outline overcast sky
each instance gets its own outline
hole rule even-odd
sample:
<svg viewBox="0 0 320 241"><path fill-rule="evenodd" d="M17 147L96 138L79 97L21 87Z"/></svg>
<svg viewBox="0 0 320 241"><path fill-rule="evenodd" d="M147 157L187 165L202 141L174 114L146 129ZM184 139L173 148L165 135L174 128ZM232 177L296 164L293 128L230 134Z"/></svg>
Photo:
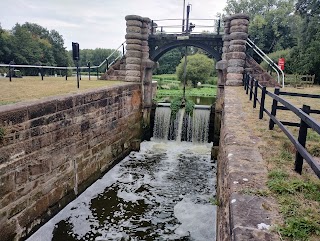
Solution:
<svg viewBox="0 0 320 241"><path fill-rule="evenodd" d="M71 50L71 42L78 42L81 49L90 48L90 49L101 48L117 48L125 39L125 15L138 15L152 19L178 18L182 18L183 0L0 0L1 6L0 21L2 28L10 30L17 23L22 24L26 22L36 23L50 30L55 29L63 36L66 48ZM226 0L186 0L186 4L192 4L192 9L190 14L190 18L216 18L217 13L222 11L226 4Z"/></svg>

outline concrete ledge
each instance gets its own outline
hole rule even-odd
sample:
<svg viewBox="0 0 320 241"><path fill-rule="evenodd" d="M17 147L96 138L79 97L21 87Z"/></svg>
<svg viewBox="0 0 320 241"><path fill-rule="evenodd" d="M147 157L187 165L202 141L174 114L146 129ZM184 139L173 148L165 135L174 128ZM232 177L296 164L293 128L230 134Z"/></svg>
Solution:
<svg viewBox="0 0 320 241"><path fill-rule="evenodd" d="M218 160L218 174L217 172L218 186L217 190L219 204L217 218L218 216L217 225L218 225L217 240L222 241L227 240L242 241L255 240L253 241L280 240L277 234L272 231L272 226L278 218L276 203L271 197L259 196L259 193L266 190L267 173L266 164L258 148L259 138L253 134L250 127L246 122L246 114L243 110L241 101L239 101L239 95L245 94L242 87L225 86L224 99L224 105L220 137L220 144Z"/></svg>

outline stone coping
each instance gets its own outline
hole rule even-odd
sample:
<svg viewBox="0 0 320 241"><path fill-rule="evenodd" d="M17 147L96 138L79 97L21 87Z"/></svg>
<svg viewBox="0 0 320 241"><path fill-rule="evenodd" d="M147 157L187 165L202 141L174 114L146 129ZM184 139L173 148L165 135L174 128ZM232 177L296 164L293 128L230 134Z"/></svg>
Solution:
<svg viewBox="0 0 320 241"><path fill-rule="evenodd" d="M249 240L262 241L270 240L271 241L280 240L277 234L272 231L272 226L278 218L276 203L271 197L261 196L254 193L267 189L266 183L267 179L267 171L266 164L258 148L259 138L255 136L250 130L250 126L246 123L246 114L243 110L242 103L237 96L246 94L242 87L225 86L224 97L224 107L222 121L220 145L218 160L218 199L219 203L218 214L218 236L217 240L226 240L245 241Z"/></svg>

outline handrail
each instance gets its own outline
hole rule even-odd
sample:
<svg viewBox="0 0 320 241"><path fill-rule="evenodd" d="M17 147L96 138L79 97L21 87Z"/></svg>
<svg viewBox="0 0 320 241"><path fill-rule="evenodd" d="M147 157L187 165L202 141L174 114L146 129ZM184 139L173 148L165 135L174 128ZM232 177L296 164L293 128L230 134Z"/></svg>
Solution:
<svg viewBox="0 0 320 241"><path fill-rule="evenodd" d="M11 67L30 68L49 69L54 69L73 70L77 69L77 67L67 66L56 66L38 65L30 65L12 64L0 64L0 67ZM123 48L122 55L120 55L113 60L110 64L111 65L121 57L125 54L125 49L124 44L127 42L125 41L116 49L103 61L98 65L96 66L91 66L90 68L92 69L99 68L105 64L121 47ZM84 66L80 67L79 65L79 69L87 69L88 67L89 66Z"/></svg>
<svg viewBox="0 0 320 241"><path fill-rule="evenodd" d="M124 44L127 42L125 41L116 49L103 61L97 66L93 66L90 68L99 68L106 63L109 59L110 58L121 48L122 48L123 52L122 50L122 54L121 57L125 55L125 51ZM116 61L113 61L110 65L114 63ZM115 59L119 59L119 55L118 57Z"/></svg>
<svg viewBox="0 0 320 241"><path fill-rule="evenodd" d="M270 57L266 54L256 45L254 43L250 38L247 38L247 42L248 46L254 50L259 56L260 57L266 62L276 71L278 79L278 83L280 83L280 72L282 76L282 86L284 89L284 75L283 71L279 68L277 64L274 63Z"/></svg>

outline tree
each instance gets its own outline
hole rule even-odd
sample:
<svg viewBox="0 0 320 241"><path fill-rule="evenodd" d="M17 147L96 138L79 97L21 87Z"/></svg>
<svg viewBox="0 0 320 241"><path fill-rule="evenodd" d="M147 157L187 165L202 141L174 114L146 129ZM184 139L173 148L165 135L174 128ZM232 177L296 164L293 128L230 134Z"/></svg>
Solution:
<svg viewBox="0 0 320 241"><path fill-rule="evenodd" d="M302 26L298 36L298 45L294 48L292 52L291 59L295 60L294 65L297 73L306 74L316 74L316 82L320 83L320 60L319 56L320 48L320 28L319 24L320 20L320 2L315 0L298 0L296 7L296 11L302 19Z"/></svg>
<svg viewBox="0 0 320 241"><path fill-rule="evenodd" d="M189 83L190 81L195 88L198 82L203 82L208 79L214 67L214 61L203 54L194 54L194 55L187 57L186 79ZM176 73L178 78L181 82L183 82L184 62L184 58L182 58L180 63L176 69Z"/></svg>
<svg viewBox="0 0 320 241"><path fill-rule="evenodd" d="M162 56L159 60L159 67L156 71L156 74L171 74L175 73L177 65L178 66L180 62L180 61L184 54L182 53L184 52L183 47L179 47L181 48L176 48L169 51Z"/></svg>
<svg viewBox="0 0 320 241"><path fill-rule="evenodd" d="M227 14L242 13L246 13L250 15L249 36L264 52L269 53L279 50L290 48L296 45L297 41L297 27L300 18L293 14L294 12L294 0L228 0L225 10Z"/></svg>

